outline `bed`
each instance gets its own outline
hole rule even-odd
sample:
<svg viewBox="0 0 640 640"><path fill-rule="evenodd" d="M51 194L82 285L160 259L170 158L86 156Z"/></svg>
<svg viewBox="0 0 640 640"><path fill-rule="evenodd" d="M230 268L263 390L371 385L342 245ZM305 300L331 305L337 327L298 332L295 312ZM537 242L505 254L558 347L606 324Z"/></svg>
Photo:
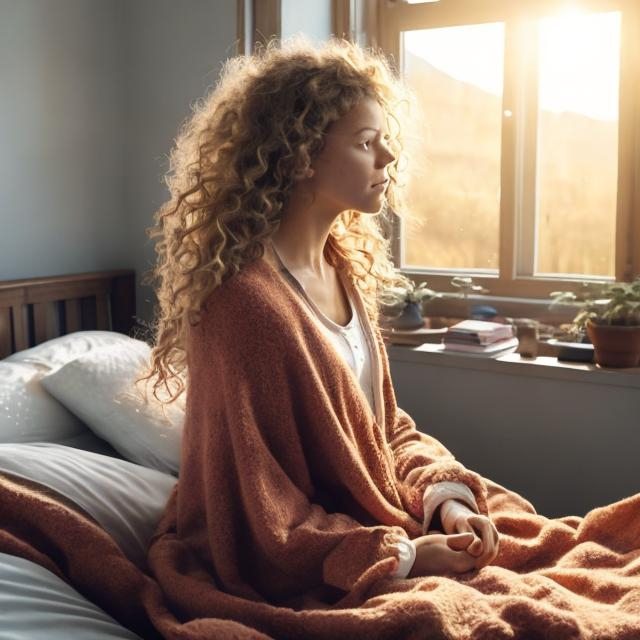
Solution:
<svg viewBox="0 0 640 640"><path fill-rule="evenodd" d="M178 476L184 401L165 408L151 396L150 400L134 382L149 362L150 344L136 336L134 271L124 270L0 282L0 475L28 485L30 489L62 501L88 516L114 539L130 561L144 568L147 546ZM139 637L107 615L105 611L46 568L17 555L0 553L0 638L35 640L77 637L99 640ZM0 533L3 528L0 507Z"/></svg>

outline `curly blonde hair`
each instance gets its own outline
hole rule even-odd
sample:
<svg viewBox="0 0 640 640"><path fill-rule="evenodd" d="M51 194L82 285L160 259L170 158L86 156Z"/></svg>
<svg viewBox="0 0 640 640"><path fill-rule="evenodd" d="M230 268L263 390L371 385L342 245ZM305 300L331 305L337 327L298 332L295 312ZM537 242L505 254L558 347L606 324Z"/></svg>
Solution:
<svg viewBox="0 0 640 640"><path fill-rule="evenodd" d="M330 124L344 116L365 97L376 98L386 116L391 136L389 146L396 159L388 168L390 180L385 206L377 217L346 209L335 220L325 247L325 257L331 265L348 264L348 273L362 292L370 319L377 326L380 292L404 278L394 268L385 229L390 229L390 210L399 216L406 211L399 178L402 155L400 105L412 103L410 90L395 75L383 54L334 37L319 48L300 34L283 42L273 39L250 55L233 57L224 63L218 83L209 95L195 103L192 115L181 127L170 155L170 168L165 178L171 197L154 216L156 225L146 230L150 238L156 238L157 263L142 283L153 285L158 299L155 319L151 325L154 336L150 371L137 381L153 379L153 394L159 401L158 390L163 384L172 403L182 394L188 381L186 341L188 326L197 324L203 302L222 282L264 254L266 242L278 228L286 201L323 147L324 134Z"/></svg>

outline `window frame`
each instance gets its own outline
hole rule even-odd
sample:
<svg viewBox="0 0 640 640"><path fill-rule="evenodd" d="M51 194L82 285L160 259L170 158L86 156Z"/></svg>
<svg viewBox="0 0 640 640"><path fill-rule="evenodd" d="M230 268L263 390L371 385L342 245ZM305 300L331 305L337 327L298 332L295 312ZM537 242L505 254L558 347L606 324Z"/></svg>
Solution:
<svg viewBox="0 0 640 640"><path fill-rule="evenodd" d="M471 3L460 0L441 0L435 3L409 4L402 0L382 0L374 4L369 0L363 0L361 7L376 14L374 20L370 20L367 41L374 46L379 46L388 57L396 75L402 70L401 31L504 21L505 28L504 85L502 113L501 186L498 275L471 269L447 269L408 267L403 265L402 219L394 214L391 232L394 264L406 275L417 283L428 281L430 287L442 292L455 292L450 279L457 275L467 275L487 289L492 297L528 298L548 298L551 291L562 290L578 291L585 280L630 281L640 274L640 4L632 0L521 0L483 0ZM537 136L537 73L526 79L529 84L528 103L523 97L522 85L518 85L518 61L515 44L521 35L522 18L541 17L552 14L565 5L589 10L621 12L621 34L617 197L614 277L533 275L535 232L535 147ZM512 117L505 116L505 110L511 110ZM522 149L528 145L529 155Z"/></svg>

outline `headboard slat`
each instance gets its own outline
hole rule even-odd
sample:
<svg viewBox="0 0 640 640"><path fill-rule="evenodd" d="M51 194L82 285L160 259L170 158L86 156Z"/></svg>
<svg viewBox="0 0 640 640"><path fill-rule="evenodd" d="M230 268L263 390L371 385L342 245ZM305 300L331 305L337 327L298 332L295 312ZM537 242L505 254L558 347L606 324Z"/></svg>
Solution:
<svg viewBox="0 0 640 640"><path fill-rule="evenodd" d="M29 344L26 314L26 307L20 306L13 306L11 309L13 323L14 351L20 351L28 348Z"/></svg>
<svg viewBox="0 0 640 640"><path fill-rule="evenodd" d="M59 336L61 332L58 324L56 303L48 301L33 304L34 314L34 328L36 345L40 343Z"/></svg>
<svg viewBox="0 0 640 640"><path fill-rule="evenodd" d="M97 329L102 330L110 330L109 311L109 296L105 294L96 295L96 317Z"/></svg>
<svg viewBox="0 0 640 640"><path fill-rule="evenodd" d="M72 333L80 330L81 326L81 312L80 301L77 299L68 299L64 301L65 309L65 333Z"/></svg>
<svg viewBox="0 0 640 640"><path fill-rule="evenodd" d="M6 357L12 353L11 334L11 308L0 309L0 359Z"/></svg>

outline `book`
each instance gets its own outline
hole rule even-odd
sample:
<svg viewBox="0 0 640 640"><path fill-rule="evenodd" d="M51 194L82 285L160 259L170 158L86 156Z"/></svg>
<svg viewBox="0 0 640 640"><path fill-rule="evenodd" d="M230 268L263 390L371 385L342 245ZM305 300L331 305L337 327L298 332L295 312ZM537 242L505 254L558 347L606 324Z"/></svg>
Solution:
<svg viewBox="0 0 640 640"><path fill-rule="evenodd" d="M456 351L472 353L494 353L511 349L517 348L519 343L518 338L514 336L509 338L505 338L492 343L483 345L479 344L470 344L451 342L447 343L443 342L443 351Z"/></svg>
<svg viewBox="0 0 640 640"><path fill-rule="evenodd" d="M449 328L444 338L445 344L456 343L475 345L488 345L506 339L514 337L514 331L512 325L485 321L473 320L464 320L450 327Z"/></svg>
<svg viewBox="0 0 640 640"><path fill-rule="evenodd" d="M404 330L381 327L381 334L384 340L389 343L394 344L414 346L418 346L426 342L433 343L439 343L446 332L446 328L433 329L429 328L424 328L412 330Z"/></svg>

